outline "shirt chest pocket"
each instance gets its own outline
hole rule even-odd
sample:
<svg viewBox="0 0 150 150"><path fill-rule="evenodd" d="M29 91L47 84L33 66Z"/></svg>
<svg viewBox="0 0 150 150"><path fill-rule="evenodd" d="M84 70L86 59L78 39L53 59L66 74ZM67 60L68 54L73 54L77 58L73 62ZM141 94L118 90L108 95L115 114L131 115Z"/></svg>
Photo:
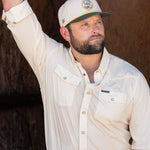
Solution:
<svg viewBox="0 0 150 150"><path fill-rule="evenodd" d="M101 121L107 121L105 122L114 121L119 121L124 118L121 117L124 117L126 112L125 113L127 106L127 99L126 94L117 92L111 92L107 93L103 92L100 92L99 95L98 106L97 104L96 110L94 116L96 120Z"/></svg>
<svg viewBox="0 0 150 150"><path fill-rule="evenodd" d="M54 96L55 94L55 100L58 105L63 106L71 106L73 103L74 98L75 100L75 94L77 87L79 84L81 80L80 78L76 76L60 65L57 65L56 69L55 70L55 79L54 84L55 92Z"/></svg>

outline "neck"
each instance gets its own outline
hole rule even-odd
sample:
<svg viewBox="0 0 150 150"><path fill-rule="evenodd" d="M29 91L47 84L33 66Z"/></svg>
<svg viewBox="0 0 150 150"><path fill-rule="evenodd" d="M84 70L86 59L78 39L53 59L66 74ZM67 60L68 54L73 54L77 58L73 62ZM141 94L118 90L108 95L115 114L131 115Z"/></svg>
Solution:
<svg viewBox="0 0 150 150"><path fill-rule="evenodd" d="M72 48L72 53L75 59L79 62L80 62L80 63L87 73L89 77L90 82L94 82L94 73L98 68L99 67L102 55L102 53L89 55L85 55L78 52Z"/></svg>

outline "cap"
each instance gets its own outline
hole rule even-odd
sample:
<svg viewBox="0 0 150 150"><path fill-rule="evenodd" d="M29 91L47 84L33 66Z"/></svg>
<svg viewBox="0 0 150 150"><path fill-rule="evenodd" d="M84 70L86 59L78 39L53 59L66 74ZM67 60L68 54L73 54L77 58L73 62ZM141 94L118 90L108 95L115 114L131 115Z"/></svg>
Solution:
<svg viewBox="0 0 150 150"><path fill-rule="evenodd" d="M58 15L59 23L61 27L73 22L77 22L85 19L89 17L94 15L99 14L100 14L102 18L103 17L111 15L111 13L107 12L102 12L102 11L99 5L96 0L68 0L59 8Z"/></svg>

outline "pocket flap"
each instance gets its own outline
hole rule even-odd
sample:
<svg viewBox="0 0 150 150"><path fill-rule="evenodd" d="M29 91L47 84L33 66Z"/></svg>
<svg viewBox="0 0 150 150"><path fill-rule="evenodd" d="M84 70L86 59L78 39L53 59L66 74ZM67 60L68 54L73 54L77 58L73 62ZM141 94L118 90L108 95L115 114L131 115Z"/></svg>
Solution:
<svg viewBox="0 0 150 150"><path fill-rule="evenodd" d="M103 100L104 101L106 101L111 103L115 103L122 104L120 103L124 104L122 103L127 103L126 94L119 92L111 92L113 91L106 92L100 91L99 94L99 98Z"/></svg>
<svg viewBox="0 0 150 150"><path fill-rule="evenodd" d="M66 69L60 65L57 65L56 70L55 68L55 72L63 81L73 85L76 86L80 83L81 79L70 72Z"/></svg>

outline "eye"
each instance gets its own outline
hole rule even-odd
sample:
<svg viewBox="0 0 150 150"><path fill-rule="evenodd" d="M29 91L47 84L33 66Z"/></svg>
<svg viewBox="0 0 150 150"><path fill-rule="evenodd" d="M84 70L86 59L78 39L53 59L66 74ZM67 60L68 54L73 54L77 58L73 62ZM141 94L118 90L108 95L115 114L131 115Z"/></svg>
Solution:
<svg viewBox="0 0 150 150"><path fill-rule="evenodd" d="M86 22L81 25L86 27L87 25L88 27L88 23Z"/></svg>
<svg viewBox="0 0 150 150"><path fill-rule="evenodd" d="M100 20L96 22L99 24L101 24L103 22Z"/></svg>

